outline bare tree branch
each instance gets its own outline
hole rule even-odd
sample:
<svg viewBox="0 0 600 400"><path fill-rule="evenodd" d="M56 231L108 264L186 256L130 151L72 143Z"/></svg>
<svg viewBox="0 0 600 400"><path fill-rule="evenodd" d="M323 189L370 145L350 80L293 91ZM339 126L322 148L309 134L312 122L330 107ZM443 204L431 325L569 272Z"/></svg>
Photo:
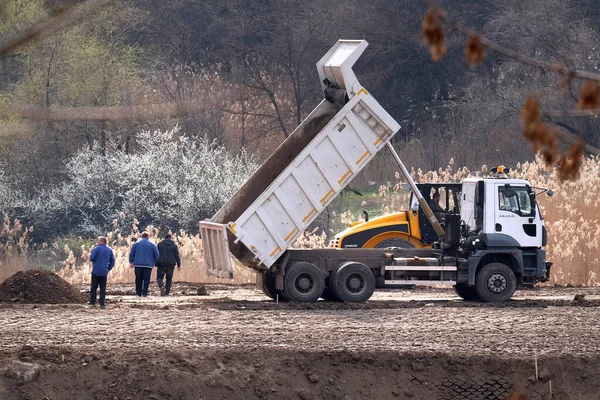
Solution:
<svg viewBox="0 0 600 400"><path fill-rule="evenodd" d="M206 101L200 102L167 103L125 107L121 106L91 107L41 107L9 105L0 105L0 115L9 116L16 116L32 120L38 120L47 121L49 120L60 121L93 120L107 120L114 121L121 120L161 118L192 114L202 111L219 108L223 107L228 101L224 100L221 102L210 102Z"/></svg>
<svg viewBox="0 0 600 400"><path fill-rule="evenodd" d="M13 37L0 44L0 56L4 56L19 47L31 41L41 39L56 31L61 29L74 22L79 20L111 2L113 0L90 0L79 6L66 8L58 12L53 16L39 21L29 28Z"/></svg>
<svg viewBox="0 0 600 400"><path fill-rule="evenodd" d="M558 62L553 64L526 56L516 51L503 46L483 36L477 32L448 17L446 12L441 9L432 8L424 19L422 34L426 39L434 61L438 61L446 51L443 32L440 24L444 24L452 29L456 30L468 37L469 41L465 50L465 55L471 63L479 64L485 56L482 46L495 51L522 64L531 66L560 74L565 77L566 84L570 87L570 81L575 78L588 81L583 87L578 104L579 110L555 110L543 112L540 108L535 97L530 96L520 115L524 125L524 136L531 144L534 150L542 153L547 164L551 165L560 160L559 174L560 180L573 179L580 164L580 158L584 151L596 155L600 155L600 149L585 143L580 132L561 121L556 121L552 118L597 117L599 111L598 102L600 74L569 68L563 63ZM568 153L561 154L556 142L556 137L572 145ZM564 129L548 130L546 123L552 124Z"/></svg>
<svg viewBox="0 0 600 400"><path fill-rule="evenodd" d="M597 117L600 113L600 109L594 109L592 110L551 110L543 111L543 115L548 117L555 118L567 118L590 117Z"/></svg>
<svg viewBox="0 0 600 400"><path fill-rule="evenodd" d="M558 137L567 143L571 144L576 142L580 139L580 135L565 131L565 130L561 129L556 131ZM583 146L584 150L588 153L598 156L600 155L600 148L584 143ZM568 129L566 125L558 121L552 121L552 123L565 129Z"/></svg>
<svg viewBox="0 0 600 400"><path fill-rule="evenodd" d="M600 82L600 74L574 69L567 68L564 64L558 63L554 64L523 55L516 51L501 45L487 38L476 31L466 27L457 21L442 15L438 17L449 26L454 29L469 37L476 37L484 46L518 62L546 70L555 72L568 78L577 78L590 80Z"/></svg>

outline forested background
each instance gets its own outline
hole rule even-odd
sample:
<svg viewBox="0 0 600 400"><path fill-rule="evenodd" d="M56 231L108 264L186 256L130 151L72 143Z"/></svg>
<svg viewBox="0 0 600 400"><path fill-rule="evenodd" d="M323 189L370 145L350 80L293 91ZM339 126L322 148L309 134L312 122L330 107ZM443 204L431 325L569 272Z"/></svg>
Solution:
<svg viewBox="0 0 600 400"><path fill-rule="evenodd" d="M371 44L354 69L361 82L403 126L393 141L407 166L427 170L443 169L453 157L455 165L477 169L482 165L511 165L534 158L522 135L518 114L528 94L537 93L545 109L574 109L578 96L578 83L563 91L555 75L490 54L482 65L470 69L464 59L464 38L449 34L448 53L441 62L433 63L419 33L427 8L419 1L392 1L252 0L116 0L96 14L39 41L33 41L0 59L0 104L35 106L41 111L55 107L87 107L122 106L124 110L158 103L193 104L193 112L168 118L151 107L140 117L99 120L2 117L0 121L0 213L37 227L32 236L39 241L64 234L96 235L111 226L115 218L177 229L197 230L197 221L210 216L261 161L273 151L323 97L314 63L340 38L365 39ZM560 61L570 68L598 71L599 60L600 2L589 0L470 1L456 0L439 3L454 17L500 43L541 60ZM0 39L6 39L69 2L62 1L5 0L0 11ZM555 120L565 132L582 135L590 146L600 146L598 118ZM392 160L382 155L352 184L359 188L370 183L384 184L393 177Z"/></svg>

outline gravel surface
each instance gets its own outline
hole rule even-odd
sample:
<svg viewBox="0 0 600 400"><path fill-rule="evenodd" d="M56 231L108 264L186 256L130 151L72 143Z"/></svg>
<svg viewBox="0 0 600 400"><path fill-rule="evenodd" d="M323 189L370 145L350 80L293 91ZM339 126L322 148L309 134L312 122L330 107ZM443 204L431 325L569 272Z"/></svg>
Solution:
<svg viewBox="0 0 600 400"><path fill-rule="evenodd" d="M513 301L503 304L469 303L456 298L452 289L415 288L377 291L372 300L364 304L321 302L314 304L274 303L254 287L176 283L172 297L158 297L153 286L150 299L135 298L132 285L110 285L106 311L81 304L0 304L0 399L109 399L152 400L198 399L337 400L404 399L475 400L574 399L597 400L600 389L600 336L597 327L600 316L600 289L544 288L517 292ZM536 380L534 362L536 355L540 370Z"/></svg>
<svg viewBox="0 0 600 400"><path fill-rule="evenodd" d="M125 295L110 296L106 311L81 305L5 305L0 307L1 350L9 351L24 345L60 346L67 343L74 349L130 349L142 346L157 348L208 348L227 349L263 346L286 349L339 350L385 350L518 357L532 353L560 355L595 356L600 352L600 332L597 327L600 316L600 291L589 289L544 289L520 292L514 301L504 305L494 305L462 302L456 298L451 290L390 290L379 292L372 301L363 305L348 305L320 302L314 305L300 305L267 301L259 291L248 287L235 288L217 287L209 290L210 296L149 297L148 301ZM587 295L583 302L567 301L580 292Z"/></svg>

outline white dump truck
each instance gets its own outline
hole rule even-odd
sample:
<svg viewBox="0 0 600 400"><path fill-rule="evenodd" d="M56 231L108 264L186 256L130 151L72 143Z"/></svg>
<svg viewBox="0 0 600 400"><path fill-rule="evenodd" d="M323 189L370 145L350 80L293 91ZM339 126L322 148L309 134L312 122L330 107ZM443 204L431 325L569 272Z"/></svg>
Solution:
<svg viewBox="0 0 600 400"><path fill-rule="evenodd" d="M347 302L364 302L370 298L378 281L385 285L453 285L462 299L494 302L509 300L518 286L531 285L548 279L551 263L545 260L546 231L534 188L525 180L509 179L501 169L488 178L467 178L453 193L452 206L442 212L433 213L389 141L401 127L359 82L351 68L368 45L365 40L341 40L316 64L325 98L217 213L212 219L200 223L204 259L209 274L229 278L233 276L231 254L248 267L255 269L264 292L272 298L300 302L314 302L321 298ZM428 220L439 238L432 248L420 249L390 248L331 248L297 249L290 248L297 238L383 147L387 147L411 188L414 203Z"/></svg>

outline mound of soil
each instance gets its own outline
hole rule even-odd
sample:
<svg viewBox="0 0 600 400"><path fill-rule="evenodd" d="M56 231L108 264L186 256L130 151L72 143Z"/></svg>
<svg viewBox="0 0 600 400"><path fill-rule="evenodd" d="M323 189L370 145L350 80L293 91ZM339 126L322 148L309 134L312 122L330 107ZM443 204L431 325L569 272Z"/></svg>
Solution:
<svg viewBox="0 0 600 400"><path fill-rule="evenodd" d="M74 287L54 273L49 271L36 270L18 272L9 278L0 285L0 302L35 304L59 304L80 303L85 301L85 296Z"/></svg>

